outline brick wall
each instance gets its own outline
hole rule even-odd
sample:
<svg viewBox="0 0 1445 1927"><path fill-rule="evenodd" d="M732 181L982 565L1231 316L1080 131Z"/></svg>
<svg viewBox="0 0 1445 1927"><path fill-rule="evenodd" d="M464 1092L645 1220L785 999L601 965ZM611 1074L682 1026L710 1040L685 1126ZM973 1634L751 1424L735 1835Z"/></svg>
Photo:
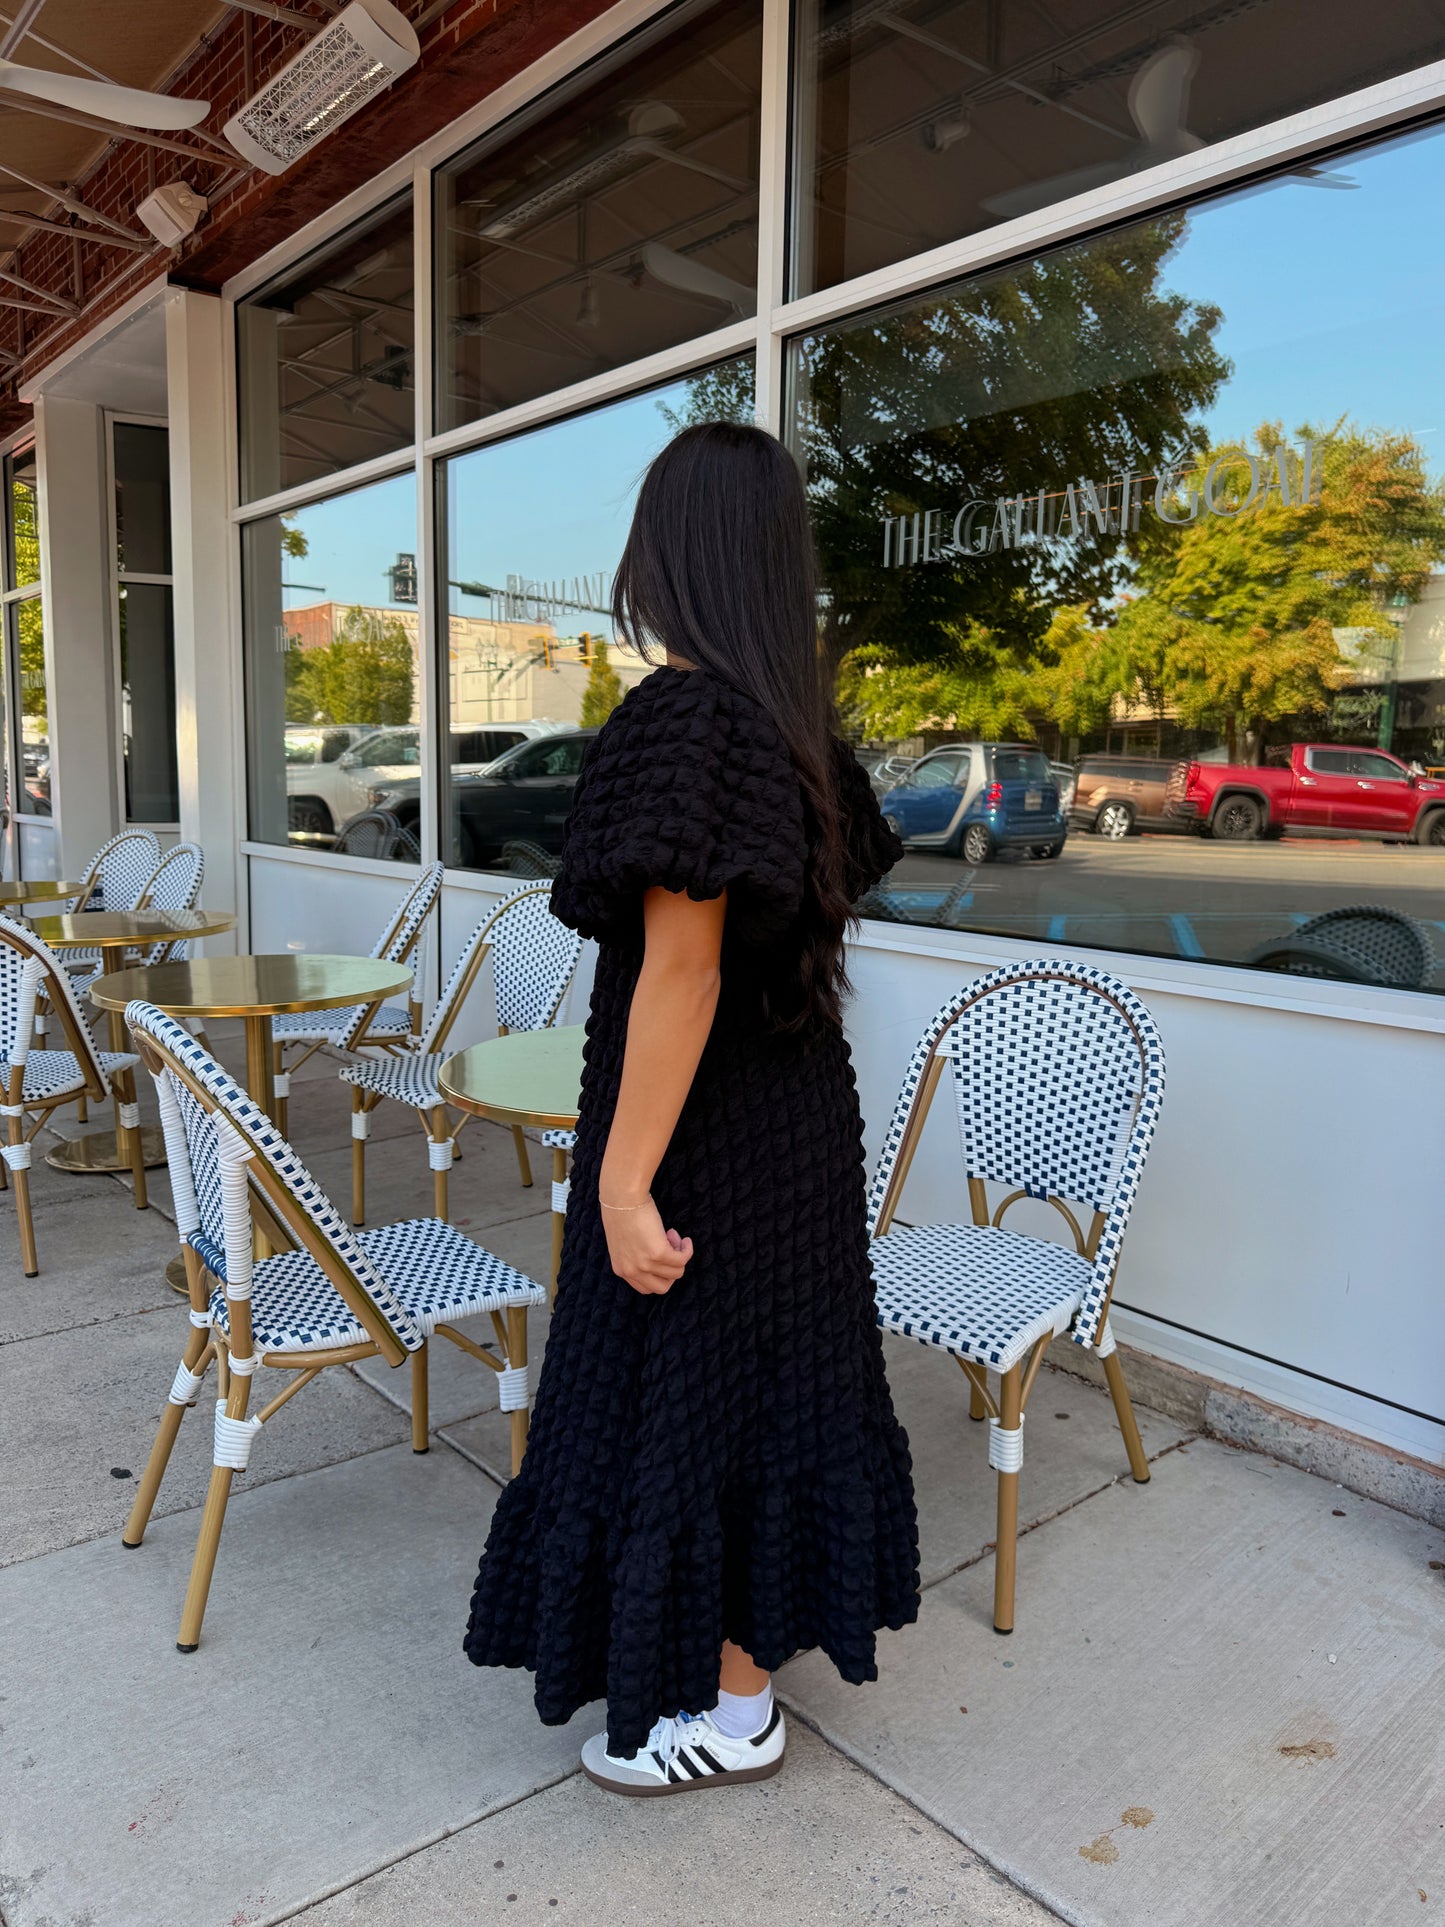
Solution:
<svg viewBox="0 0 1445 1927"><path fill-rule="evenodd" d="M604 9L610 0L456 0L422 31L422 60L303 160L278 177L242 169L241 163L175 136L180 154L119 137L69 190L81 201L134 229L135 206L157 186L181 179L210 199L211 207L196 233L176 249L137 254L38 230L15 251L10 271L80 307L78 317L62 320L18 310L0 310L0 347L21 359L0 381L0 436L21 427L30 411L16 400L16 390L162 272L181 285L214 291L227 279L455 119ZM307 42L322 22L319 15L307 16L301 28L236 9L226 15L176 71L166 91L212 101L205 129L218 136L225 121ZM401 0L403 11L420 18L426 0ZM137 31L143 26L144 0L136 0Z"/></svg>

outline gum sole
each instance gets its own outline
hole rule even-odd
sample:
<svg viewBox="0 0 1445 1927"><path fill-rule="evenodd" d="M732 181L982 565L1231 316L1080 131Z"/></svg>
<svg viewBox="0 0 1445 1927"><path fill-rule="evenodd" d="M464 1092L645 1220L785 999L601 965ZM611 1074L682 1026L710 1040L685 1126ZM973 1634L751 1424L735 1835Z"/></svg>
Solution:
<svg viewBox="0 0 1445 1927"><path fill-rule="evenodd" d="M583 1762L582 1770L592 1783L612 1793L626 1797L664 1797L679 1793L761 1781L777 1775L787 1755L785 1750L776 1761L758 1768L710 1775L696 1779L635 1785L623 1783L601 1776Z"/></svg>

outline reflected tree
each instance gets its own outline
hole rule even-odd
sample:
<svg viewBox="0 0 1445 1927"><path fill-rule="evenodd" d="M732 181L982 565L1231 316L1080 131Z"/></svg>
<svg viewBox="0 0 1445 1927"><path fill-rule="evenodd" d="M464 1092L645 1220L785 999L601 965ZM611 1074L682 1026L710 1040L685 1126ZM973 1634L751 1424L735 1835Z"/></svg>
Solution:
<svg viewBox="0 0 1445 1927"><path fill-rule="evenodd" d="M331 642L310 648L293 647L286 659L286 720L293 723L396 725L412 720L415 676L412 641L403 623L383 612L352 606Z"/></svg>

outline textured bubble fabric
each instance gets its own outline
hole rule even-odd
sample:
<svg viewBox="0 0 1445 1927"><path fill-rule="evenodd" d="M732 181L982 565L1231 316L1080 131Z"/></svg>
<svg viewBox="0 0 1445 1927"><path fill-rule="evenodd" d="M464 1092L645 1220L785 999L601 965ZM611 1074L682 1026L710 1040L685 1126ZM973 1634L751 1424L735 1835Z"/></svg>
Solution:
<svg viewBox="0 0 1445 1927"><path fill-rule="evenodd" d="M771 1671L801 1648L820 1647L849 1682L875 1678L875 1629L912 1622L918 1606L917 1528L906 1437L893 1414L875 1318L865 1230L861 1124L848 1045L834 1025L781 1035L766 1020L807 929L807 846L801 788L777 728L758 706L705 672L659 668L628 695L595 741L579 781L552 900L557 916L600 942L559 1288L524 1465L499 1499L474 1592L465 1649L476 1664L530 1667L542 1721L559 1725L590 1700L606 1696L611 1750L632 1753L658 1718L715 1704L721 1642L730 1638ZM667 1296L638 1295L611 1271L597 1196L598 1172L618 1091L630 1003L642 957L641 892L656 885L704 899L728 890L719 1011L653 1190L665 1223L694 1239L694 1258ZM900 854L855 759L838 745L855 895L874 884Z"/></svg>

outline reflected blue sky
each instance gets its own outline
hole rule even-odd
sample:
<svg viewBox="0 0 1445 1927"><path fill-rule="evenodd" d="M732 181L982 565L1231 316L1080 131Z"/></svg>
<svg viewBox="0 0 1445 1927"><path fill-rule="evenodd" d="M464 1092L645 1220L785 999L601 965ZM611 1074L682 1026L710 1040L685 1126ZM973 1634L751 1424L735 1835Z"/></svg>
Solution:
<svg viewBox="0 0 1445 1927"><path fill-rule="evenodd" d="M1238 439L1266 420L1280 420L1290 434L1305 421L1327 426L1343 415L1362 425L1407 429L1421 440L1433 470L1445 465L1438 367L1445 325L1445 256L1432 244L1433 218L1445 187L1445 133L1432 129L1334 161L1327 174L1356 184L1344 190L1289 176L1198 209L1164 274L1168 287L1223 309L1217 342L1235 371L1206 419L1214 440ZM509 574L545 580L610 571L621 549L637 479L671 432L660 403L679 407L686 387L680 383L462 457L453 464L453 577L504 585ZM415 550L414 483L409 475L300 512L311 553L286 562L286 607L330 599L373 605L390 601L388 568L400 550ZM462 613L486 613L485 604L460 596L452 605Z"/></svg>

